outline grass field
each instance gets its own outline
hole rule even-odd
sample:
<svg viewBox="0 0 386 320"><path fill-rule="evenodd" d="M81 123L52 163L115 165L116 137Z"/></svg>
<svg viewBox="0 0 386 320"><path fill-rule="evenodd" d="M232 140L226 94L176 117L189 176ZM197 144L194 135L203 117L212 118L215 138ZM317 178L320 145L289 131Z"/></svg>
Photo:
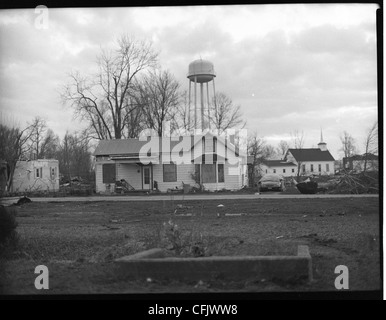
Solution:
<svg viewBox="0 0 386 320"><path fill-rule="evenodd" d="M203 292L245 291L249 292L294 291L335 291L335 266L346 265L349 270L349 290L376 290L381 288L380 267L380 241L379 198L347 198L342 199L279 199L179 201L119 202L67 202L29 203L17 208L18 231L20 238L18 246L13 250L9 249L1 258L0 289L3 294L65 294ZM172 251L178 241L181 256L189 255L192 245L199 245L205 256L216 255L295 255L298 244L308 244L312 258L314 282L308 283L286 283L250 280L238 282L231 282L218 279L201 283L136 279L127 279L120 276L113 259L154 247L163 247ZM46 265L49 270L49 290L36 290L34 286L35 277L34 270L37 265ZM165 225L169 220L178 225L178 240L165 236Z"/></svg>

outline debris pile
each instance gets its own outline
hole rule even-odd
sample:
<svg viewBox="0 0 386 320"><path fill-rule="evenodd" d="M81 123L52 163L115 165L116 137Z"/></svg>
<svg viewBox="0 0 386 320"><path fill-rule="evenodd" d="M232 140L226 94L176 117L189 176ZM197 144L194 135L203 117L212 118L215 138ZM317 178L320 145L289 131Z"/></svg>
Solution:
<svg viewBox="0 0 386 320"><path fill-rule="evenodd" d="M308 179L304 181L299 183L294 180L294 183L298 190L303 194L316 194L318 190L318 186L317 182L313 181L311 181L308 177Z"/></svg>
<svg viewBox="0 0 386 320"><path fill-rule="evenodd" d="M358 174L344 173L341 177L339 182L334 188L329 191L329 193L336 194L379 194L379 181L378 172L365 172Z"/></svg>
<svg viewBox="0 0 386 320"><path fill-rule="evenodd" d="M90 182L80 177L73 177L69 180L63 181L62 182L59 187L59 191L71 195L91 195L93 191L93 190L92 186Z"/></svg>

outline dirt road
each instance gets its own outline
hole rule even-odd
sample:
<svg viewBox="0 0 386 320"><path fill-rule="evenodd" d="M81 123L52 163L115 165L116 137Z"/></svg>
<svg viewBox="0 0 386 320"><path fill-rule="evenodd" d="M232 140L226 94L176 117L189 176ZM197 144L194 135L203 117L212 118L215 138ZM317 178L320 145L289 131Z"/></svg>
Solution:
<svg viewBox="0 0 386 320"><path fill-rule="evenodd" d="M285 194L266 192L268 193L252 194L188 194L186 195L182 194L144 195L102 196L76 197L68 196L70 197L33 197L30 199L34 202L92 202L107 201L107 202L114 201L155 201L172 200L176 201L195 200L236 200L267 199L319 199L362 198L377 198L380 196L376 194L297 194ZM0 198L0 204L9 205L16 202L19 198L19 197Z"/></svg>

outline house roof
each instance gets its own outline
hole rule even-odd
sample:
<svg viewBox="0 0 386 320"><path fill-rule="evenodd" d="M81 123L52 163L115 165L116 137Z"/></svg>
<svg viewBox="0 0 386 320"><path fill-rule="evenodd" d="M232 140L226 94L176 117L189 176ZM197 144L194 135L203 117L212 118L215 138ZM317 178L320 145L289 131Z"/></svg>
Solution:
<svg viewBox="0 0 386 320"><path fill-rule="evenodd" d="M282 160L266 160L262 162L269 167L284 167L282 166L288 167L292 167L292 166L296 167L296 164Z"/></svg>
<svg viewBox="0 0 386 320"><path fill-rule="evenodd" d="M136 138L131 138L127 139L102 140L101 140L98 145L94 153L95 156L101 156L126 155L131 154L136 155L140 154L141 148L149 141L142 141ZM165 144L170 141L170 149L172 150L182 139L182 137L177 138L163 137L162 138L156 137L159 138L159 151L162 151L162 144Z"/></svg>
<svg viewBox="0 0 386 320"><path fill-rule="evenodd" d="M137 138L131 138L127 139L101 140L96 148L93 156L108 156L121 155L121 156L130 154L131 155L139 155L141 148L149 141L142 141ZM183 136L178 137L159 137L159 151L162 152L162 144L170 143L170 148L172 151L174 147L183 140ZM191 145L194 146L196 142L201 140L196 138L196 141L194 140L194 136L190 136L191 140ZM234 145L228 142L227 148L235 152ZM224 139L218 136L218 141L225 143ZM214 135L206 133L205 136L212 136Z"/></svg>
<svg viewBox="0 0 386 320"><path fill-rule="evenodd" d="M108 156L112 155L135 154L139 154L140 150L148 141L141 141L138 139L116 139L114 140L101 140L98 145L94 153L95 156L100 156L104 155Z"/></svg>
<svg viewBox="0 0 386 320"><path fill-rule="evenodd" d="M308 148L306 149L288 149L288 151L286 151L292 154L296 161L300 162L303 161L336 161L328 150L324 151L323 151L318 148Z"/></svg>
<svg viewBox="0 0 386 320"><path fill-rule="evenodd" d="M283 160L266 160L262 162L269 167L281 167L285 166L288 167L295 166L297 165L292 162L290 162ZM248 164L253 164L253 156L248 156L247 161Z"/></svg>

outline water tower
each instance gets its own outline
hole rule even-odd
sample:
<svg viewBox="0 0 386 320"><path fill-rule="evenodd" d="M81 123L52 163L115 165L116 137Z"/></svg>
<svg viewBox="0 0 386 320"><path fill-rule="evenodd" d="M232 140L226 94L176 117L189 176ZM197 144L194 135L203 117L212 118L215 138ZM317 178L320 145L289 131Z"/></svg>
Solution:
<svg viewBox="0 0 386 320"><path fill-rule="evenodd" d="M209 61L200 59L194 61L189 64L189 69L187 77L189 80L189 118L188 120L190 124L191 106L191 86L194 82L194 129L196 130L200 127L202 131L206 129L205 124L205 113L204 100L205 92L204 84L206 84L207 118L207 128L210 129L209 112L210 112L209 103L210 105L209 90L209 82L213 80L213 97L215 97L215 83L214 78L216 77L213 64ZM197 103L197 84L200 84L200 95L201 119L199 122L198 116L199 118ZM216 102L215 107L216 109Z"/></svg>

